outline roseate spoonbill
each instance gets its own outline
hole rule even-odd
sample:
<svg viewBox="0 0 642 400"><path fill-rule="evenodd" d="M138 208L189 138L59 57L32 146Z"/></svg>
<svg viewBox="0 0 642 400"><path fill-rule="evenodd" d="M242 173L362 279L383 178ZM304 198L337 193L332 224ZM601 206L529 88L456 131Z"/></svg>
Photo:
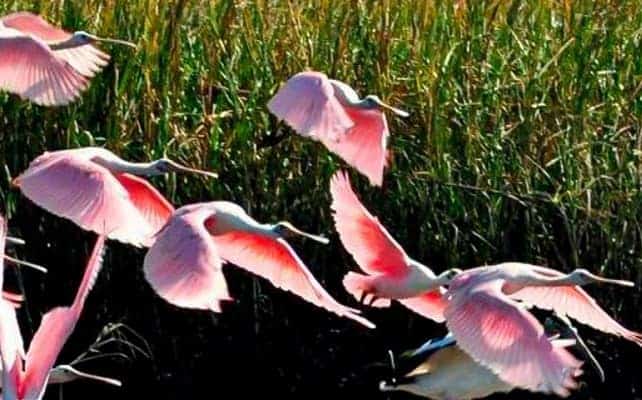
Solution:
<svg viewBox="0 0 642 400"><path fill-rule="evenodd" d="M445 305L442 298L444 290L441 286L451 280L459 271L455 269L446 271L437 276L429 268L410 258L377 219L362 205L351 187L349 179L345 173L338 172L332 177L330 187L335 225L344 246L353 257L359 266L367 275L351 272L346 275L343 281L346 290L362 302L371 296L370 305L377 307L389 307L391 298L397 300L412 311L438 322L443 322L443 309Z"/></svg>
<svg viewBox="0 0 642 400"><path fill-rule="evenodd" d="M189 205L179 208L157 235L144 260L144 271L147 280L155 291L168 302L180 307L211 310L219 313L221 301L230 300L225 278L222 272L222 262L229 262L268 280L277 287L295 294L315 305L341 316L352 319L368 327L375 327L372 323L358 315L359 311L339 303L321 286L285 239L290 236L299 235L327 244L327 239L300 231L287 222L272 224L262 224L253 219L238 205L223 200Z"/></svg>
<svg viewBox="0 0 642 400"><path fill-rule="evenodd" d="M458 346L451 333L439 340L429 340L417 349L402 354L396 367L393 359L393 378L388 381L381 381L380 386L381 391L404 391L436 400L473 399L485 397L495 393L512 391L515 387L501 380L492 371L476 362ZM569 347L573 345L583 356L589 359L603 381L604 377L603 370L568 320L556 316L547 318L545 324L547 337L553 346Z"/></svg>
<svg viewBox="0 0 642 400"><path fill-rule="evenodd" d="M491 266L480 267L464 271L452 280L444 297L447 303L444 313L446 324L461 348L476 361L495 372L502 380L512 385L529 390L565 395L573 385L573 375L578 367L576 360L563 348L553 346L545 337L543 327L518 299L537 307L550 308L560 315L570 317L598 329L642 344L642 336L621 326L603 311L592 298L577 286L592 283L607 283L628 286L632 286L632 282L608 279L596 276L585 270L576 270L566 275L550 269L527 264L510 262Z"/></svg>
<svg viewBox="0 0 642 400"><path fill-rule="evenodd" d="M476 362L456 345L455 340L450 334L442 339L435 341L429 341L410 354L409 358L415 361L414 368L401 377L395 377L390 382L381 381L379 387L381 391L403 391L427 398L438 400L465 400L485 397L495 393L510 392L514 387L502 381L493 372ZM407 361L402 358L400 361Z"/></svg>
<svg viewBox="0 0 642 400"><path fill-rule="evenodd" d="M383 179L383 172L387 164L387 144L389 133L386 118L382 110L387 109L400 116L407 117L408 113L386 104L376 96L369 95L361 99L351 87L342 82L330 79L322 72L306 71L297 74L290 78L271 100L268 104L268 109L278 118L284 121L300 134L322 142L328 149L338 155L368 178L373 185L381 186Z"/></svg>
<svg viewBox="0 0 642 400"><path fill-rule="evenodd" d="M42 319L40 326L36 332L25 356L23 343L16 317L15 311L6 301L0 301L0 356L3 368L3 400L34 400L41 399L50 376L50 372L60 351L71 334L81 314L86 299L100 271L102 264L102 253L104 248L105 236L100 236L97 240L86 268L74 300L70 307L57 307L45 314Z"/></svg>
<svg viewBox="0 0 642 400"><path fill-rule="evenodd" d="M88 80L105 67L109 59L108 55L91 45L100 41L120 44L135 47L132 43L120 40L102 38L80 31L72 34L51 25L39 16L26 12L18 12L6 16L0 19L0 88L28 99L37 104L47 106L65 105L75 100L88 85Z"/></svg>
<svg viewBox="0 0 642 400"><path fill-rule="evenodd" d="M54 214L69 219L84 229L107 235L110 239L114 239L137 246L149 245L151 236L162 227L173 211L173 206L147 181L134 175L159 175L174 171L196 173L216 177L214 173L183 167L168 159L163 158L149 163L134 163L125 161L103 148L87 147L77 149L48 152L36 158L22 174L13 181L14 185L19 187L24 195L41 207Z"/></svg>

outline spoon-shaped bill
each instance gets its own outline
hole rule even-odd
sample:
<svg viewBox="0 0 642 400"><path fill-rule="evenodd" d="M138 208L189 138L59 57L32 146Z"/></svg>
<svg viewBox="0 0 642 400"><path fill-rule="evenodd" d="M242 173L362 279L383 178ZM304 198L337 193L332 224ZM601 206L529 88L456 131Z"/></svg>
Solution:
<svg viewBox="0 0 642 400"><path fill-rule="evenodd" d="M21 265L32 268L39 271L43 273L47 273L48 272L47 268L44 267L37 264L31 263L29 262L16 259L5 254L4 257L6 260L18 265Z"/></svg>
<svg viewBox="0 0 642 400"><path fill-rule="evenodd" d="M196 169L183 166L175 162L170 163L172 171L176 172L189 173L193 173L203 175L212 178L218 178L218 174L212 172Z"/></svg>
<svg viewBox="0 0 642 400"><path fill-rule="evenodd" d="M635 287L634 283L631 281L606 278L593 274L585 270L581 269L574 272L578 274L589 281L591 283L595 283L610 284L628 287Z"/></svg>
<svg viewBox="0 0 642 400"><path fill-rule="evenodd" d="M134 49L137 49L137 45L131 42L123 40L118 39L108 38L99 37L94 35L90 35L91 39L98 42L111 43L120 45L124 45L130 47Z"/></svg>
<svg viewBox="0 0 642 400"><path fill-rule="evenodd" d="M408 117L409 113L405 111L387 104L380 100L380 99L376 99L379 101L377 101L378 105L393 112L394 113L402 117Z"/></svg>
<svg viewBox="0 0 642 400"><path fill-rule="evenodd" d="M286 229L292 233L313 240L322 244L329 244L329 240L325 237L318 235L308 233L296 228L290 223L286 221L277 223L277 225Z"/></svg>

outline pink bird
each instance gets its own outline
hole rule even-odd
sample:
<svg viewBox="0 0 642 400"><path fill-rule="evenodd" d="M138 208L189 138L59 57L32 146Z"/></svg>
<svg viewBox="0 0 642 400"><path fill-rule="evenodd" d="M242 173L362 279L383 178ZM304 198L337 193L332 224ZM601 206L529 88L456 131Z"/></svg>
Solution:
<svg viewBox="0 0 642 400"><path fill-rule="evenodd" d="M575 385L574 378L579 371L580 363L563 348L552 345L544 333L543 327L518 299L535 306L552 309L562 316L566 315L600 330L620 336L642 345L642 336L621 326L604 312L589 295L577 286L592 283L607 283L628 286L632 286L631 282L602 278L594 275L585 270L576 270L569 274L563 274L550 269L521 263L505 263L497 265L475 268L463 272L453 279L445 296L447 303L444 313L447 325L460 347L476 361L495 372L502 380L516 387L566 396Z"/></svg>
<svg viewBox="0 0 642 400"><path fill-rule="evenodd" d="M327 244L327 239L300 231L287 222L280 222L276 224L262 224L253 219L239 206L231 202L217 201L185 206L177 210L166 225L156 236L156 240L149 250L144 261L144 271L147 280L155 291L167 301L179 307L210 310L220 312L220 302L231 300L222 270L222 262L229 262L268 280L277 287L291 292L309 302L343 317L352 319L370 328L375 328L372 323L357 315L359 311L339 303L321 286L284 238L299 235Z"/></svg>
<svg viewBox="0 0 642 400"><path fill-rule="evenodd" d="M289 79L268 104L268 109L278 118L284 121L300 134L321 142L331 151L338 155L368 178L373 185L381 186L388 156L387 145L389 134L386 118L383 109L387 109L403 117L407 117L408 113L388 105L372 94L360 99L357 93L345 83L330 79L324 74L319 72L307 71L295 75Z"/></svg>
<svg viewBox="0 0 642 400"><path fill-rule="evenodd" d="M29 349L25 355L24 348L14 309L4 301L0 301L0 356L3 368L3 400L38 400L42 398L53 366L57 357L73 330L81 314L86 299L101 269L105 237L101 235L97 240L72 305L68 307L57 307L45 314L42 319L40 326L32 339Z"/></svg>
<svg viewBox="0 0 642 400"><path fill-rule="evenodd" d="M27 170L14 180L13 184L19 187L24 195L41 207L54 214L69 219L84 229L107 235L110 239L114 239L137 246L149 245L152 235L162 227L174 210L173 206L147 181L134 175L159 175L174 171L196 173L216 177L214 173L183 167L168 159L161 159L148 163L134 163L125 161L104 148L88 147L77 149L46 152L31 163Z"/></svg>
<svg viewBox="0 0 642 400"><path fill-rule="evenodd" d="M445 304L441 296L445 291L441 286L451 280L460 271L455 269L445 271L437 276L427 267L409 257L401 247L381 224L361 203L352 189L346 173L337 172L332 178L330 187L335 225L344 246L353 257L359 266L367 275L351 272L346 275L343 281L346 290L361 302L371 295L370 305L377 307L389 307L391 298L397 300L412 311L438 322L443 322L443 309Z"/></svg>
<svg viewBox="0 0 642 400"><path fill-rule="evenodd" d="M5 16L0 21L0 88L28 99L37 104L47 106L65 105L75 100L88 85L88 80L105 67L109 59L108 55L91 45L99 41L122 44L136 48L136 46L126 41L102 38L80 31L72 34L51 25L38 16L27 12L20 12Z"/></svg>

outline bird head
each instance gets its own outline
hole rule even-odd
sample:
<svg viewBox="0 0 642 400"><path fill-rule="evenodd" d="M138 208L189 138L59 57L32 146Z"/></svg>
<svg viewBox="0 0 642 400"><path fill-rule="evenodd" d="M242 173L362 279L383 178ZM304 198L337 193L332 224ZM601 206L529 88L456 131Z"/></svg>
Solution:
<svg viewBox="0 0 642 400"><path fill-rule="evenodd" d="M368 95L363 100L365 108L369 108L372 109L376 108L381 109L387 109L398 115L402 117L408 117L409 113L387 104L382 101L378 96L374 95Z"/></svg>
<svg viewBox="0 0 642 400"><path fill-rule="evenodd" d="M73 35L73 39L76 45L80 46L81 45L90 44L94 43L100 39L94 35L88 33L84 31L76 31Z"/></svg>
<svg viewBox="0 0 642 400"><path fill-rule="evenodd" d="M102 38L91 34L84 31L76 31L73 35L72 40L75 46L79 46L88 44L92 44L98 42L102 42L123 45L136 49L137 47L135 44L127 41L116 39L106 38Z"/></svg>
<svg viewBox="0 0 642 400"><path fill-rule="evenodd" d="M452 268L447 270L446 270L439 274L438 278L446 284L447 284L455 278L455 277L463 272L461 269L457 268Z"/></svg>

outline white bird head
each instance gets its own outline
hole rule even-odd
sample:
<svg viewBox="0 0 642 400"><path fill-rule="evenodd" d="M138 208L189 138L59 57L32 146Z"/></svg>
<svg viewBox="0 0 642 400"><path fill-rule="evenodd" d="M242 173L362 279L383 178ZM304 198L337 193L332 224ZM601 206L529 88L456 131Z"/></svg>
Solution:
<svg viewBox="0 0 642 400"><path fill-rule="evenodd" d="M88 44L92 44L97 42L101 42L117 44L124 45L136 49L137 47L135 44L127 41L116 39L106 38L102 38L84 31L77 31L73 33L72 41L75 46L80 46Z"/></svg>
<svg viewBox="0 0 642 400"><path fill-rule="evenodd" d="M374 95L369 95L364 98L363 103L364 101L365 108L370 108L387 109L398 115L402 117L408 117L409 113L407 112L387 104L382 101L378 96Z"/></svg>

